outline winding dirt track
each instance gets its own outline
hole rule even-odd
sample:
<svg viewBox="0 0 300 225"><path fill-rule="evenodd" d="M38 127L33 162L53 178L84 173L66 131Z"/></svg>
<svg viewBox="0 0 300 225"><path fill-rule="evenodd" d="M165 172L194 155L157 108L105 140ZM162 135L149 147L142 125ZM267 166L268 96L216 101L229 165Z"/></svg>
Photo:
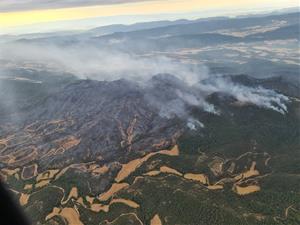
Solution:
<svg viewBox="0 0 300 225"><path fill-rule="evenodd" d="M104 221L103 220L104 224L111 225L109 224L114 224L114 222L118 220L120 218L126 216L132 216L141 224L139 225L144 225L143 223L138 217L135 213L125 213L123 214L122 214L118 217L112 221L111 222L107 220Z"/></svg>

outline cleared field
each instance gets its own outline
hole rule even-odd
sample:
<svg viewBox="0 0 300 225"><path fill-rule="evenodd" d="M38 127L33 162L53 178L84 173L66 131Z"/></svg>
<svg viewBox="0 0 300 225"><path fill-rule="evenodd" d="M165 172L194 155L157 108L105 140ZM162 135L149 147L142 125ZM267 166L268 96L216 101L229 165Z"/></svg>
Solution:
<svg viewBox="0 0 300 225"><path fill-rule="evenodd" d="M160 218L158 214L157 214L151 219L150 224L151 225L162 225L161 219Z"/></svg>
<svg viewBox="0 0 300 225"><path fill-rule="evenodd" d="M192 180L197 181L203 184L207 184L208 183L208 179L207 179L206 175L202 174L198 174L186 173L188 174L184 174L184 178Z"/></svg>
<svg viewBox="0 0 300 225"><path fill-rule="evenodd" d="M126 183L114 183L109 190L104 193L99 195L99 200L101 201L105 201L109 199L111 197L116 193L121 190L128 187L130 185Z"/></svg>

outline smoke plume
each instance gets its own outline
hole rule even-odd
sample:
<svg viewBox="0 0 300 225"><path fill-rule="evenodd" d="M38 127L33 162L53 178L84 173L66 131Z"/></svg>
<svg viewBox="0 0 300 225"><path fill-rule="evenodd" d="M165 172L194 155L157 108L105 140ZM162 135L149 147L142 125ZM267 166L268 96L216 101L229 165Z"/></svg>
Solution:
<svg viewBox="0 0 300 225"><path fill-rule="evenodd" d="M178 116L187 120L187 125L192 129L199 127L204 127L202 123L191 118L187 110L188 106L195 106L200 108L207 112L217 114L221 112L212 104L206 101L206 97L210 94L216 92L221 92L235 98L239 101L253 104L263 108L274 110L283 114L287 112L287 97L272 90L266 89L262 87L250 87L232 82L229 78L219 77L212 79L206 66L204 65L192 65L184 63L180 61L160 56L145 57L135 54L112 49L108 50L101 49L91 45L70 45L63 47L50 44L46 46L19 42L21 43L8 44L0 46L0 59L12 62L14 66L21 66L26 69L34 69L34 65L42 66L50 70L57 71L63 73L71 73L82 79L90 79L102 81L111 81L121 79L131 80L138 83L147 90L146 99L154 106L158 108L161 116L166 117ZM170 74L167 81L158 96L155 95L156 90L151 89L154 76L158 74ZM210 82L201 82L209 78L213 81Z"/></svg>

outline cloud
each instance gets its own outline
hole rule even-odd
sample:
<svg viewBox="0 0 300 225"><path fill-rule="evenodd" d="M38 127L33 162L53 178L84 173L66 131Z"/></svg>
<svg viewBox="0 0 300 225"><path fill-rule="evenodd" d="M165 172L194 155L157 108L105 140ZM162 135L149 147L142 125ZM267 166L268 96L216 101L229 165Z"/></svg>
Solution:
<svg viewBox="0 0 300 225"><path fill-rule="evenodd" d="M74 7L86 6L105 5L120 4L145 1L151 1L149 0L62 0L64 1L58 0L46 0L48 1L40 0L2 0L4 1L0 1L0 12L26 11L28 10L47 9L69 8Z"/></svg>

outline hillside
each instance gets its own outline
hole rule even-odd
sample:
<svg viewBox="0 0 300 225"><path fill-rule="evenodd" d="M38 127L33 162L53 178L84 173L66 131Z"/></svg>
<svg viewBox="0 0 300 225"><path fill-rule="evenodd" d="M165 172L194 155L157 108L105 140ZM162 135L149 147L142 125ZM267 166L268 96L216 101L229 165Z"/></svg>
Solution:
<svg viewBox="0 0 300 225"><path fill-rule="evenodd" d="M221 114L214 115L193 107L189 109L193 116L204 124L193 130L188 129L180 118L169 119L160 117L156 108L148 104L144 97L146 91L130 81L123 80L108 82L86 81L73 81L57 92L49 95L42 103L26 110L21 123L11 126L1 125L1 174L8 183L27 213L35 224L64 224L64 220L71 224L108 224L112 221L116 224L155 224L155 219L163 224L233 224L297 224L299 220L299 161L300 157L299 152L299 98L292 96L285 115L250 104L239 102L233 97L220 93L210 94L206 99L221 110ZM252 86L271 83L276 86L276 80L263 81L241 76L236 81ZM170 84L170 77L161 76L154 79L154 85L161 85L161 89L156 86L155 90L162 90L168 95L163 83L164 79L171 85L170 91L179 84Z"/></svg>

